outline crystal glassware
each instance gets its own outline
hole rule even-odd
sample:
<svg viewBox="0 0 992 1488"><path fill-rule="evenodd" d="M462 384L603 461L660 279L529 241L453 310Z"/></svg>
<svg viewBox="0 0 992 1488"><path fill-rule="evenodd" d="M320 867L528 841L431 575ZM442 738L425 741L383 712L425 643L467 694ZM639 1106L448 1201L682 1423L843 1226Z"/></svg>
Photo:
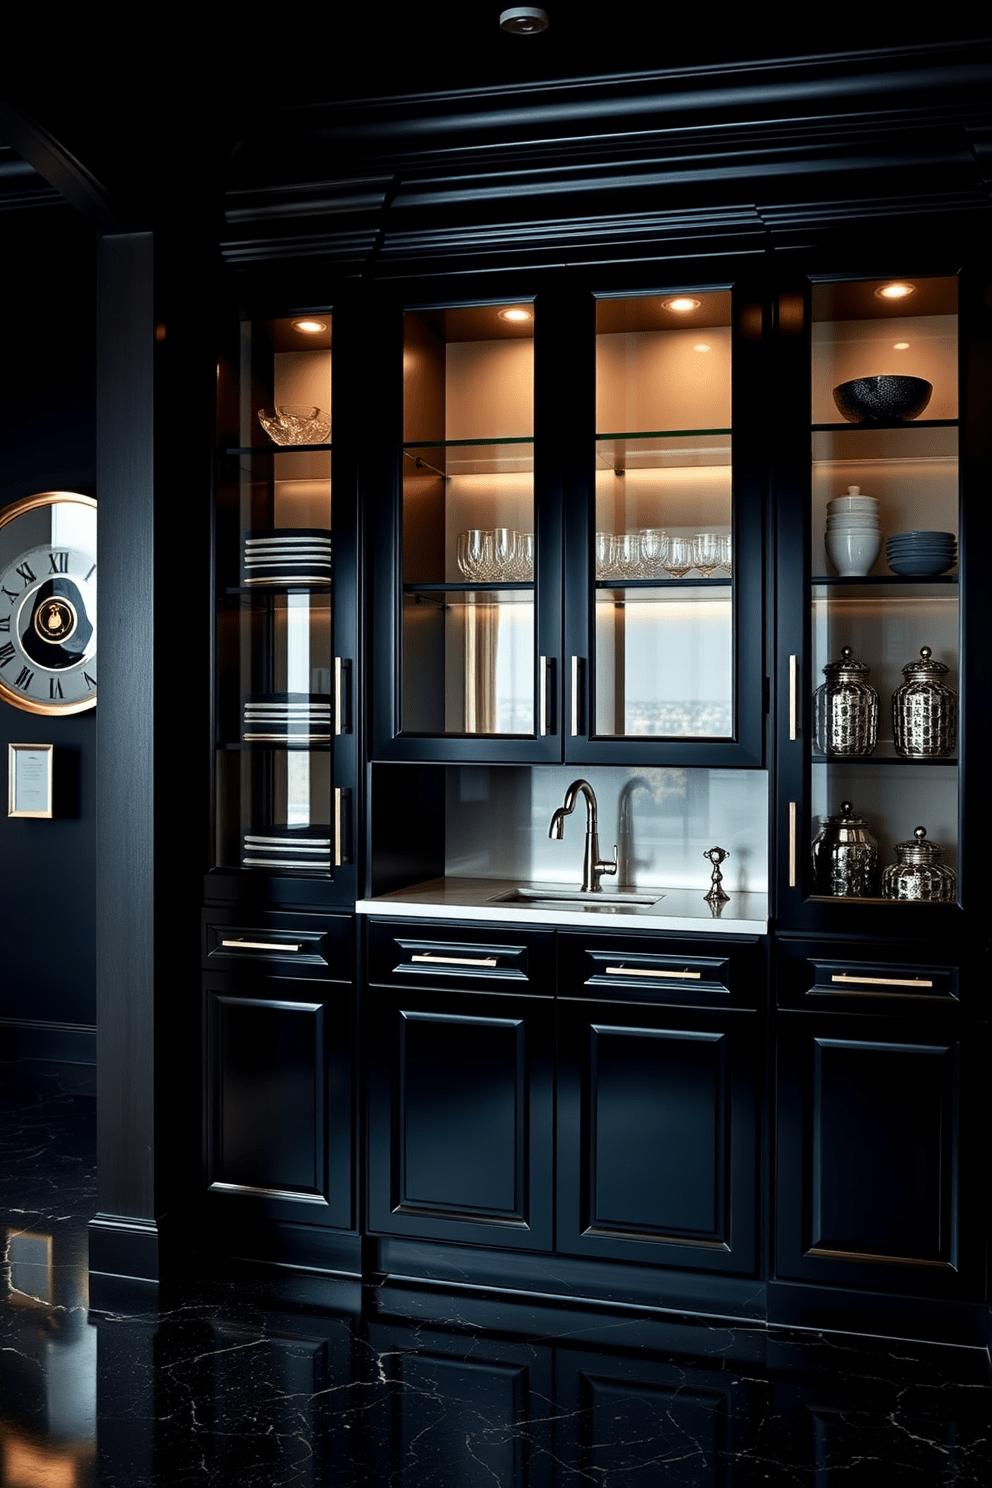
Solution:
<svg viewBox="0 0 992 1488"><path fill-rule="evenodd" d="M634 578L641 577L643 572L641 549L641 537L639 533L629 532L615 538L615 568L622 577Z"/></svg>
<svg viewBox="0 0 992 1488"><path fill-rule="evenodd" d="M313 405L284 404L258 410L258 418L264 430L277 445L284 446L323 443L327 441L331 427L330 415Z"/></svg>
<svg viewBox="0 0 992 1488"><path fill-rule="evenodd" d="M515 535L517 542L514 577L520 580L532 580L534 576L534 536L533 532L523 533L517 532Z"/></svg>
<svg viewBox="0 0 992 1488"><path fill-rule="evenodd" d="M719 534L711 532L696 533L692 540L692 549L694 565L704 578L711 577L715 569L720 566L721 556L721 543Z"/></svg>
<svg viewBox="0 0 992 1488"><path fill-rule="evenodd" d="M507 580L515 577L514 571L517 554L517 534L514 530L506 528L495 528L492 534L493 548L493 572L491 576L494 580Z"/></svg>
<svg viewBox="0 0 992 1488"><path fill-rule="evenodd" d="M681 579L694 566L692 540L684 537L672 537L669 542L668 551L663 564L666 573L672 578Z"/></svg>
<svg viewBox="0 0 992 1488"><path fill-rule="evenodd" d="M594 540L595 568L595 576L600 579L613 577L615 572L615 539L613 534L606 532L596 532Z"/></svg>
<svg viewBox="0 0 992 1488"><path fill-rule="evenodd" d="M660 577L664 572L664 561L668 553L669 539L666 530L658 528L644 528L640 535L641 560L644 577Z"/></svg>
<svg viewBox="0 0 992 1488"><path fill-rule="evenodd" d="M728 575L732 573L732 537L728 534L720 535L719 541L720 545L720 556L718 567L726 571Z"/></svg>

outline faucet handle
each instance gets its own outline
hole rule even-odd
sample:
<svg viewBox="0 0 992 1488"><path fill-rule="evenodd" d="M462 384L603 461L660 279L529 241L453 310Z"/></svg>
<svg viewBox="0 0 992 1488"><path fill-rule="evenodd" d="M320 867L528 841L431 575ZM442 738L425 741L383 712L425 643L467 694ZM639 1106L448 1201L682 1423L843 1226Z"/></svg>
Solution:
<svg viewBox="0 0 992 1488"><path fill-rule="evenodd" d="M614 844L612 862L607 860L597 863L596 867L602 874L615 875L618 873L618 845Z"/></svg>

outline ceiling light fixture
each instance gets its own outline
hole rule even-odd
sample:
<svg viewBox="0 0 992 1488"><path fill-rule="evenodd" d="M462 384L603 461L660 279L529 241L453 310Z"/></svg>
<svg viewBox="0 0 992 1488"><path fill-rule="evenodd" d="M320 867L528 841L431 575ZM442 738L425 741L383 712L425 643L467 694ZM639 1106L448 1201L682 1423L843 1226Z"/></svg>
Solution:
<svg viewBox="0 0 992 1488"><path fill-rule="evenodd" d="M915 290L915 286L904 282L898 282L879 287L874 292L875 296L883 299L894 300L902 299L912 294Z"/></svg>
<svg viewBox="0 0 992 1488"><path fill-rule="evenodd" d="M296 330L306 334L317 334L327 329L326 323L315 319L304 318L292 321L292 327Z"/></svg>
<svg viewBox="0 0 992 1488"><path fill-rule="evenodd" d="M510 322L524 322L532 319L533 311L519 307L513 307L498 312L500 318Z"/></svg>
<svg viewBox="0 0 992 1488"><path fill-rule="evenodd" d="M662 302L663 308L682 313L687 312L699 307L701 302L697 299L686 296L679 296Z"/></svg>
<svg viewBox="0 0 992 1488"><path fill-rule="evenodd" d="M536 34L547 29L549 25L549 17L546 11L538 7L526 6L514 6L503 11L500 16L500 27L509 34L522 35Z"/></svg>

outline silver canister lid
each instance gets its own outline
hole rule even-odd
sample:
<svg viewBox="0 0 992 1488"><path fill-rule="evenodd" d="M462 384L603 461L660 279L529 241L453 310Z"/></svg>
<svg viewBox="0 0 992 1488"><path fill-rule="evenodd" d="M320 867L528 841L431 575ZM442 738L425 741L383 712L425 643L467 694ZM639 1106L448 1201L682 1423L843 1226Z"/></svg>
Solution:
<svg viewBox="0 0 992 1488"><path fill-rule="evenodd" d="M851 647L843 647L839 661L827 663L822 669L825 676L831 680L862 680L868 676L870 669L867 664L855 659Z"/></svg>
<svg viewBox="0 0 992 1488"><path fill-rule="evenodd" d="M920 649L920 659L911 661L902 668L902 672L909 680L933 678L947 675L949 671L948 667L942 663L933 659L931 648L925 646Z"/></svg>
<svg viewBox="0 0 992 1488"><path fill-rule="evenodd" d="M914 830L914 839L895 844L895 850L902 863L938 864L944 853L944 848L935 842L926 841L926 828L919 824Z"/></svg>

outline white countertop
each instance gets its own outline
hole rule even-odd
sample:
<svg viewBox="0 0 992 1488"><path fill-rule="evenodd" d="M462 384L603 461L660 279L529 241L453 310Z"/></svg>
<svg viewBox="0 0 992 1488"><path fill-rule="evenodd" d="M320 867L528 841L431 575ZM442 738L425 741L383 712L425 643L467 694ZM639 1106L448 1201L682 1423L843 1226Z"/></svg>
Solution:
<svg viewBox="0 0 992 1488"><path fill-rule="evenodd" d="M658 894L657 900L648 905L621 904L615 889L603 888L601 903L533 908L525 904L499 902L504 896L522 888L552 893L576 890L576 884L521 883L513 880L447 877L429 881L356 902L355 909L358 914L394 917L410 917L585 928L598 921L605 926L650 932L654 930L720 934L767 934L768 895L731 892L718 917L705 900L706 886L695 889L638 888L638 894Z"/></svg>

